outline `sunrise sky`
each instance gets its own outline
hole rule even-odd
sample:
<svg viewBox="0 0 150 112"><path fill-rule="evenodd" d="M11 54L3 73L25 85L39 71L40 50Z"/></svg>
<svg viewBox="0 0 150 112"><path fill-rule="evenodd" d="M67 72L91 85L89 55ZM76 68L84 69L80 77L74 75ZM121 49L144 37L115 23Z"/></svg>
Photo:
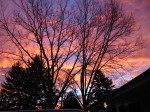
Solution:
<svg viewBox="0 0 150 112"><path fill-rule="evenodd" d="M145 48L142 49L132 55L133 56L128 57L128 58L125 64L125 69L129 72L122 72L123 75L122 76L118 75L118 74L114 76L114 74L109 74L110 77L114 79L113 80L116 86L118 87L145 71L146 69L150 68L150 1L148 0L117 0L120 1L122 4L123 2L123 7L127 13L132 13L135 19L138 30L135 34L132 34L137 38L141 37L143 38L145 43L144 43ZM4 75L9 69L13 63L14 62L8 61L8 59L2 57L0 53L0 84L4 79ZM9 0L5 0L7 1L6 3L11 6L11 2ZM1 40L2 40L1 36L0 39Z"/></svg>

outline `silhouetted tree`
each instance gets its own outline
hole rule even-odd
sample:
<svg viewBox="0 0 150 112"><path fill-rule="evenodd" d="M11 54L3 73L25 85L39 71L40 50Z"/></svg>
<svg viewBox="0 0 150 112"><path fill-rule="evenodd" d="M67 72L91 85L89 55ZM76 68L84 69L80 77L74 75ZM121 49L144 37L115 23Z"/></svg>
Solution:
<svg viewBox="0 0 150 112"><path fill-rule="evenodd" d="M25 98L26 94L24 92L23 83L25 79L24 74L25 76L25 72L24 70L21 66L19 62L17 63L14 65L13 65L11 69L5 77L6 81L5 80L2 84L2 87L1 94L3 94L3 101L4 101L3 105L5 105L2 107L8 107L5 109L21 109L25 108L25 100L26 102Z"/></svg>
<svg viewBox="0 0 150 112"><path fill-rule="evenodd" d="M75 80L79 90L81 94L81 98L80 99L85 110L88 110L89 106L88 104L90 100L90 96L92 91L92 88L94 83L95 71L99 69L108 70L108 69L115 70L123 67L122 63L119 63L120 60L122 60L130 54L137 50L138 47L141 46L141 42L136 40L134 44L134 42L130 40L130 36L135 30L135 22L133 16L131 15L126 14L119 2L115 0L76 0L76 4L74 8L75 13L75 17L77 25L78 33L77 31L76 37L78 37L78 46L80 49L80 54L78 64L80 66L79 79L73 79ZM138 44L139 46L136 45Z"/></svg>
<svg viewBox="0 0 150 112"><path fill-rule="evenodd" d="M47 75L46 85L47 103L47 108L55 108L58 102L64 91L68 86L67 86L74 76L76 75L77 71L74 71L77 61L80 52L77 52L78 46L76 46L76 39L77 39L74 35L76 31L76 27L72 17L71 10L69 10L69 0L63 0L58 1L48 0L21 0L13 2L16 7L15 11L11 13L11 17L6 16L7 11L1 10L0 25L1 30L4 34L6 33L6 37L9 41L13 47L18 53L12 51L8 49L0 50L0 53L8 54L14 58L22 60L26 64L28 63L28 59L33 61L33 59L37 51L41 58L42 57L45 63ZM58 81L62 76L65 77L62 84L58 88L57 85ZM56 87L60 91L54 101L53 96ZM72 68L68 70L65 65L70 61L73 63ZM74 60L71 59L73 56ZM34 48L37 50L32 50ZM73 71L75 73L72 75Z"/></svg>
<svg viewBox="0 0 150 112"><path fill-rule="evenodd" d="M63 106L62 109L82 109L82 108L75 94L71 91L68 93L67 94L63 102Z"/></svg>
<svg viewBox="0 0 150 112"><path fill-rule="evenodd" d="M35 109L37 105L38 105L42 106L43 109L50 108L50 103L54 103L57 97L58 97L59 91L58 89L53 86L53 87L52 91L50 88L51 88L49 83L50 83L48 79L47 68L46 69L44 61L38 56L34 56L36 57L32 60L34 61L28 62L28 66L26 70L27 77L28 77L26 85L26 89L27 88L29 93L27 93L31 96L29 98L31 104L34 108ZM48 93L51 92L51 94ZM52 102L49 102L50 101Z"/></svg>
<svg viewBox="0 0 150 112"><path fill-rule="evenodd" d="M105 75L99 70L98 69L95 73L95 76L93 82L94 83L92 89L92 91L90 97L91 97L90 100L89 105L99 102L104 102L108 96L109 95L112 93L114 85L113 86L112 80L107 77L105 77Z"/></svg>
<svg viewBox="0 0 150 112"><path fill-rule="evenodd" d="M43 94L44 94L46 86L46 77L47 79L46 73L46 69L44 63L40 57L39 56L35 56L33 60L34 61L29 61L28 64L27 68L25 70L26 77L24 78L26 79L23 83L24 88L27 95L28 95L27 97L27 101L29 105L30 109L35 109L38 104L41 103L42 103Z"/></svg>
<svg viewBox="0 0 150 112"><path fill-rule="evenodd" d="M49 83L48 79L47 68L46 68L43 60L37 55L33 58L33 61L28 61L27 66L27 67L23 69L20 64L19 62L13 66L12 67L12 68L6 77L6 81L2 84L3 104L3 108L6 109L36 109L36 106L42 106L42 108L49 108L50 105L49 104ZM59 93L59 91L55 88L54 87L52 92L51 93L52 97L51 101L54 102L56 99ZM4 103L5 101L5 105ZM15 104L16 102L16 106Z"/></svg>
<svg viewBox="0 0 150 112"><path fill-rule="evenodd" d="M26 64L28 63L28 59L33 61L36 51L44 61L47 69L46 71L47 73L46 88L47 108L55 108L60 98L63 94L72 80L74 81L81 94L81 98L80 99L85 110L89 109L88 104L89 99L92 91L90 87L94 85L93 80L95 76L94 72L98 69L115 69L123 66L118 62L125 57L137 50L141 47L141 42L139 45L139 38L137 42L134 38L130 38L131 34L135 31L134 27L135 23L132 15L127 15L123 10L120 4L114 0L76 0L73 3L72 0L20 0L16 1L14 0L15 5L18 6L15 11L9 14L3 10L0 11L1 15L0 20L0 27L2 34L3 38L11 41L7 41L7 44L9 44L18 52L13 52L13 50L7 46L7 49L1 49L0 53L4 54L8 54L13 58L22 60ZM58 88L59 92L55 99L53 99L54 93ZM60 77L62 81L61 85L58 84ZM77 74L80 79L76 79ZM36 50L31 50L32 48L36 48ZM70 67L67 66L69 62Z"/></svg>

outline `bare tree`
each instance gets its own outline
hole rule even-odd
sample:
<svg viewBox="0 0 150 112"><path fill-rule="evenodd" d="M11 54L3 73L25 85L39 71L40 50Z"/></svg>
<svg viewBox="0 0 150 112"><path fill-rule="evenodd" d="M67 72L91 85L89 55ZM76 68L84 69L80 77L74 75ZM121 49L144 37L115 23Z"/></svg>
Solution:
<svg viewBox="0 0 150 112"><path fill-rule="evenodd" d="M118 2L114 0L110 0L106 1L102 0L73 0L75 1L67 0L29 0L27 1L21 0L18 2L14 2L17 7L18 7L15 12L13 12L11 16L7 16L5 12L1 10L0 25L1 31L3 31L4 36L14 47L9 50L0 50L0 53L9 55L14 59L21 59L28 67L27 60L33 60L33 57L37 54L45 61L47 68L48 79L45 81L48 87L47 91L48 97L48 108L53 108L57 105L58 101L65 91L73 81L81 94L81 99L79 98L81 104L83 105L84 109L88 109L89 101L89 97L93 84L93 80L95 76L95 71L98 70L115 69L123 66L118 62L131 53L135 51L138 45L138 41L131 41L135 39L129 36L134 32L134 27L135 23L132 15L126 15L121 7ZM52 101L52 93L56 86L60 91L56 101ZM70 68L66 68L66 65L70 65ZM72 6L71 3L77 4ZM79 79L75 77L79 77Z"/></svg>
<svg viewBox="0 0 150 112"><path fill-rule="evenodd" d="M15 6L17 6L16 10L8 17L4 11L2 11L1 16L0 23L0 27L4 35L14 47L10 50L5 49L0 51L1 53L6 54L16 59L21 59L28 67L27 60L33 60L33 57L37 54L45 61L47 69L48 79L45 81L47 85L48 89L46 87L47 97L47 108L54 108L57 104L59 99L68 86L67 86L78 70L74 71L80 52L77 52L78 47L76 45L76 40L75 36L76 28L72 20L71 13L68 8L68 0L49 1L50 0L29 0L27 1L21 0L18 2L14 2ZM60 77L64 77L63 82L61 86L59 86L59 94L56 100L52 101L53 94L53 90L57 85ZM68 70L65 65L69 63L73 63L72 68ZM70 59L74 56L74 60ZM14 48L16 52L14 52ZM76 72L73 74L71 73Z"/></svg>
<svg viewBox="0 0 150 112"><path fill-rule="evenodd" d="M135 23L133 18L132 15L129 15L125 14L121 6L117 1L111 0L107 1L89 0L77 0L76 3L76 14L75 16L78 28L78 32L76 35L78 38L78 46L80 47L81 51L79 59L79 65L81 66L80 79L75 81L78 85L78 87L82 97L81 99L84 109L88 109L89 107L90 100L89 100L92 87L94 86L93 84L93 80L95 76L95 71L99 70L99 69L103 71L108 69L116 69L122 67L122 64L119 63L119 60L121 60L131 53L132 53L137 50L138 41L133 41L135 38L134 39L130 37L131 35L135 30Z"/></svg>

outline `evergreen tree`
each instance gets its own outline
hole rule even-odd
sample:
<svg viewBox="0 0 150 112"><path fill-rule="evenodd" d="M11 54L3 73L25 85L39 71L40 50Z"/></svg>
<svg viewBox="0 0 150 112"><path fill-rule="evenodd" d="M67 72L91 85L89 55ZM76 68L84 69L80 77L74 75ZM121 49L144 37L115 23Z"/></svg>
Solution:
<svg viewBox="0 0 150 112"><path fill-rule="evenodd" d="M24 74L25 74L24 70L21 66L19 62L17 63L14 65L13 65L11 69L5 77L5 82L2 83L2 89L1 93L3 97L2 99L3 101L3 105L2 103L3 107L4 107L8 109L23 109L25 105L24 106L25 102L25 98L24 100L25 96L24 92L23 83L21 82L24 82Z"/></svg>
<svg viewBox="0 0 150 112"><path fill-rule="evenodd" d="M49 91L50 85L48 79L47 68L45 66L44 62L39 56L35 56L35 58L30 62L29 60L28 65L28 67L26 69L26 79L27 77L25 84L25 89L28 95L28 101L30 105L31 109L36 109L36 106L42 106L43 109L49 108L50 106L48 100L49 102L50 95L52 96L52 97L51 101L54 102L57 96L58 91L57 90L56 88L53 88L53 91L50 92L53 94L49 94L48 94L50 90Z"/></svg>
<svg viewBox="0 0 150 112"><path fill-rule="evenodd" d="M59 92L54 85L52 92L50 89L52 85L53 87L53 85L50 84L48 78L48 73L47 73L48 71L46 67L45 66L44 62L39 56L35 56L35 57L32 62L29 62L29 65L27 69L26 70L27 76L28 74L29 80L28 78L27 88L29 88L29 90L28 90L30 98L29 97L32 107L35 108L35 106L39 105L43 107L42 108L46 109L50 108L51 105L48 104L50 104L49 101L53 102L55 101L58 94L57 93ZM50 100L50 95L51 96L52 96L50 101L49 98ZM49 94L50 93L52 94Z"/></svg>
<svg viewBox="0 0 150 112"><path fill-rule="evenodd" d="M39 102L40 103L43 96L42 96L44 84L45 81L43 80L45 76L45 69L43 61L37 56L30 62L29 60L28 65L26 68L22 68L19 62L13 66L6 76L6 81L2 83L2 90L1 94L3 95L1 106L2 106L3 110L8 109L8 110L17 109L35 109Z"/></svg>
<svg viewBox="0 0 150 112"><path fill-rule="evenodd" d="M55 88L53 88L53 91L49 92L50 90L50 85L48 80L47 69L44 64L43 60L38 56L35 56L32 61L28 61L27 66L26 68L21 67L21 66L19 62L13 66L6 76L6 81L2 83L2 90L1 94L3 95L2 102L1 100L0 106L4 109L2 110L8 109L6 110L18 109L16 110L25 109L36 109L36 106L42 106L42 108L48 108L50 107L49 103L50 105L49 101L52 101L53 103L56 99L59 91ZM52 99L50 100L49 99L51 95ZM53 93L51 94L48 93Z"/></svg>
<svg viewBox="0 0 150 112"><path fill-rule="evenodd" d="M98 69L95 73L94 82L91 95L91 102L89 103L93 104L97 102L101 102L105 101L108 96L109 95L110 95L112 91L114 86L112 82L112 80L107 77L105 77L105 75L99 70Z"/></svg>
<svg viewBox="0 0 150 112"><path fill-rule="evenodd" d="M46 70L45 66L43 62L40 58L39 56L34 56L36 57L32 60L34 61L29 62L31 61L28 62L28 67L26 69L26 79L24 83L24 87L26 91L27 96L28 95L27 99L30 109L36 109L36 106L39 105L40 101L41 103L42 94L43 90L44 92L43 87L45 86L44 81L45 83L44 75L45 77L45 70Z"/></svg>

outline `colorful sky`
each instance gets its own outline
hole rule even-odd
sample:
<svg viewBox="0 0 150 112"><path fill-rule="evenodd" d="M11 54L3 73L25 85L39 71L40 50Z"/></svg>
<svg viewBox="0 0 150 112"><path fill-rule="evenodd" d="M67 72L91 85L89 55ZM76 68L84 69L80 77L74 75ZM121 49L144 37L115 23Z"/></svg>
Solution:
<svg viewBox="0 0 150 112"><path fill-rule="evenodd" d="M138 37L142 37L144 40L145 48L144 48L138 52L137 52L132 56L128 59L128 63L133 67L128 66L127 68L130 68L128 73L127 71L123 77L126 80L130 80L143 72L147 69L150 68L150 12L150 1L148 0L122 0L121 3L123 3L123 6L126 11L130 13L132 12L133 15L135 19L137 26L139 29L135 35L138 39ZM116 80L115 79L115 83L119 86L123 83L122 77L121 77Z"/></svg>
<svg viewBox="0 0 150 112"><path fill-rule="evenodd" d="M135 19L137 25L138 31L133 35L137 38L142 37L144 40L145 48L142 49L135 53L127 59L126 63L125 64L125 68L129 71L127 72L123 72L123 76L117 75L115 76L113 75L109 77L113 78L114 82L116 85L118 87L145 71L146 69L150 68L150 12L149 14L150 8L150 1L148 0L122 0L121 3L123 3L123 6L126 12L129 13L133 12L132 13ZM11 65L11 62L4 58L0 56L0 84L4 79L4 73L8 70ZM8 2L9 0L6 2Z"/></svg>

